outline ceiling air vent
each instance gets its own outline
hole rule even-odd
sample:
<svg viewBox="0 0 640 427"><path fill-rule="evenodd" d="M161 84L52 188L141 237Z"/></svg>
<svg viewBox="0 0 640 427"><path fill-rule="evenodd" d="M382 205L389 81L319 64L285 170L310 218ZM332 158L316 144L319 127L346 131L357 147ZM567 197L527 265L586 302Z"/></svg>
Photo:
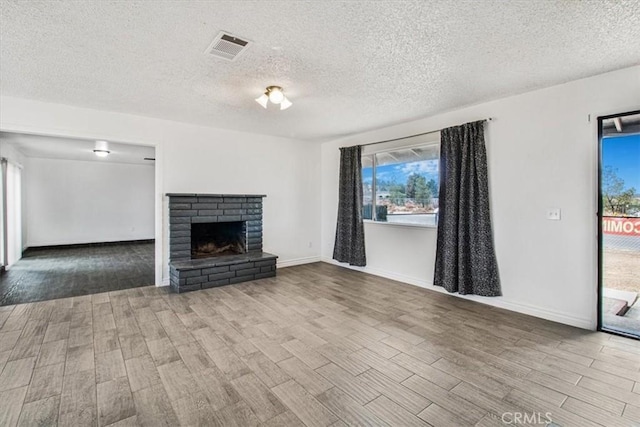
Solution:
<svg viewBox="0 0 640 427"><path fill-rule="evenodd" d="M234 36L228 33L220 32L206 50L205 53L209 54L216 57L231 61L233 61L239 57L249 46L250 42Z"/></svg>

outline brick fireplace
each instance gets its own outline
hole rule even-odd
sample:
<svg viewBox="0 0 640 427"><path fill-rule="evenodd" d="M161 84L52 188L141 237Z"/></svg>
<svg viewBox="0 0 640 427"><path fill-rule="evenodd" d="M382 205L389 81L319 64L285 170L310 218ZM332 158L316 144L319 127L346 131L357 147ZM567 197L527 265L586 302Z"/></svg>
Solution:
<svg viewBox="0 0 640 427"><path fill-rule="evenodd" d="M262 204L264 195L187 194L179 193L169 193L169 260L171 289L176 292L182 292L226 285L275 276L277 256L262 252Z"/></svg>

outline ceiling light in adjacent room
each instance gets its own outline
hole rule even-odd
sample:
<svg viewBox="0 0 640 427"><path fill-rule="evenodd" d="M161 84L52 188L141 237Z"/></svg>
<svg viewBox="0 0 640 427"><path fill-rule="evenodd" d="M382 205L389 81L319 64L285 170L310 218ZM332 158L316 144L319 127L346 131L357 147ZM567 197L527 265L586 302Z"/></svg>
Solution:
<svg viewBox="0 0 640 427"><path fill-rule="evenodd" d="M106 141L96 141L95 143L95 147L93 151L98 157L105 157L109 155L110 153L108 146L108 142Z"/></svg>
<svg viewBox="0 0 640 427"><path fill-rule="evenodd" d="M259 97L255 99L262 107L266 109L269 101L274 104L279 105L281 110L284 110L292 106L292 102L288 100L284 94L283 89L278 86L268 86L264 94Z"/></svg>

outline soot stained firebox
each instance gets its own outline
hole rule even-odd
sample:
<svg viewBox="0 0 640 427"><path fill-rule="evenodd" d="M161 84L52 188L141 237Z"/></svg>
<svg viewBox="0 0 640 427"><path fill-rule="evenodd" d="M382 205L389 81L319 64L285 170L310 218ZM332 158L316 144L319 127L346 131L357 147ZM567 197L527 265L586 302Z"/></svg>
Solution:
<svg viewBox="0 0 640 427"><path fill-rule="evenodd" d="M246 222L242 221L237 221L233 222L197 223L191 224L191 259L198 259L228 255L242 254L246 252Z"/></svg>

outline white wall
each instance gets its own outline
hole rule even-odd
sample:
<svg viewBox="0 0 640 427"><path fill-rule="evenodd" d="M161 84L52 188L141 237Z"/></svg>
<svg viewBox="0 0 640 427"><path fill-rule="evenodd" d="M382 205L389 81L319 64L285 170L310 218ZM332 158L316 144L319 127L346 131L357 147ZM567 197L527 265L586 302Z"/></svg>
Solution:
<svg viewBox="0 0 640 427"><path fill-rule="evenodd" d="M466 108L411 122L322 144L322 259L331 263L336 220L339 156L338 147L377 141L419 133L490 117L496 119L485 126L494 235L504 297L495 298L469 297L483 302L586 328L595 328L597 292L597 176L597 141L595 116L640 109L640 66ZM429 288L441 290L432 286L435 255L436 230L398 227L379 224L364 224L368 264L364 271ZM562 208L562 221L547 221L544 214L549 206Z"/></svg>
<svg viewBox="0 0 640 427"><path fill-rule="evenodd" d="M24 188L27 213L27 246L32 247L39 246L151 239L154 239L154 165L142 165L55 159L26 158L25 168L29 171L29 177Z"/></svg>
<svg viewBox="0 0 640 427"><path fill-rule="evenodd" d="M278 261L279 266L291 265L302 262L319 261L320 232L319 221L320 202L319 198L320 184L319 145L298 141L247 134L213 135L193 134L184 134L184 140L178 144L166 144L164 148L165 170L164 177L166 193L267 194L263 202L263 249L280 257Z"/></svg>
<svg viewBox="0 0 640 427"><path fill-rule="evenodd" d="M0 129L6 131L95 139L156 146L156 219L156 238L163 243L156 248L157 283L168 277L168 246L167 199L163 194L181 192L267 194L264 203L264 250L279 255L278 265L283 266L319 260L320 232L319 214L320 210L320 145L292 139L266 136L247 132L236 132L127 114L102 111L4 96L0 98Z"/></svg>

